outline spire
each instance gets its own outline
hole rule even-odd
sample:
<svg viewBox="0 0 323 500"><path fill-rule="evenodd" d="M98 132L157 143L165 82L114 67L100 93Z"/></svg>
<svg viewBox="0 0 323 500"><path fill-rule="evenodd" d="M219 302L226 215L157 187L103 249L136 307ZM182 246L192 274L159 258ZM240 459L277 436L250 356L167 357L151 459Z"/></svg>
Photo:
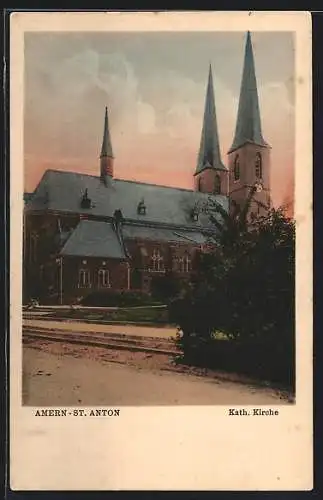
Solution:
<svg viewBox="0 0 323 500"><path fill-rule="evenodd" d="M208 168L212 168L218 170L227 170L223 164L221 158L216 116L213 84L212 69L210 63L204 114L203 125L198 158L195 175Z"/></svg>
<svg viewBox="0 0 323 500"><path fill-rule="evenodd" d="M262 135L261 124L256 77L253 51L250 32L248 30L246 41L244 62L239 101L238 113L235 134L232 146L229 151L229 153L240 147L246 143L252 143L260 146L267 147L269 146L264 139Z"/></svg>
<svg viewBox="0 0 323 500"><path fill-rule="evenodd" d="M108 115L108 111L106 106L105 109L104 130L100 158L104 157L108 157L113 158L113 154L111 141L109 128Z"/></svg>

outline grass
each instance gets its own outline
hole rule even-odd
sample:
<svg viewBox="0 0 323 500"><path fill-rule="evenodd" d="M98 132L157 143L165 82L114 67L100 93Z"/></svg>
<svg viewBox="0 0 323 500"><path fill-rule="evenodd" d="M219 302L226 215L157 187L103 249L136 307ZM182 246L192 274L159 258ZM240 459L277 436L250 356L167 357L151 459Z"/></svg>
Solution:
<svg viewBox="0 0 323 500"><path fill-rule="evenodd" d="M132 323L137 322L142 323L140 322L159 323L167 324L169 320L168 315L168 309L159 309L147 307L146 308L134 309L121 309L104 314L108 320L123 322L130 322Z"/></svg>
<svg viewBox="0 0 323 500"><path fill-rule="evenodd" d="M116 310L100 312L91 312L80 309L71 311L57 311L54 315L60 318L84 320L90 319L98 322L103 321L110 321L124 323L154 323L159 325L162 324L169 324L169 316L167 308L158 308L147 306L148 307L132 308L127 307L125 308L120 308Z"/></svg>

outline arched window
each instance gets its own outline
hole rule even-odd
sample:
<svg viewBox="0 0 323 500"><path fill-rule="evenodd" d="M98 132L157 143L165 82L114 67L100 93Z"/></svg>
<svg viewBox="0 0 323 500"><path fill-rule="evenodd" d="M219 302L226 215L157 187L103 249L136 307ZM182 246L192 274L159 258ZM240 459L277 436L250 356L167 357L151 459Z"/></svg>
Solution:
<svg viewBox="0 0 323 500"><path fill-rule="evenodd" d="M159 272L163 272L164 270L164 266L163 257L160 253L159 249L155 250L154 250L151 258L151 262L152 266L151 270L154 271Z"/></svg>
<svg viewBox="0 0 323 500"><path fill-rule="evenodd" d="M107 269L99 269L98 274L98 287L101 288L105 288L110 287L110 279L109 270Z"/></svg>
<svg viewBox="0 0 323 500"><path fill-rule="evenodd" d="M200 176L198 179L198 191L202 192L202 179Z"/></svg>
<svg viewBox="0 0 323 500"><path fill-rule="evenodd" d="M81 288L87 288L91 286L90 279L90 273L88 269L80 269L79 272L79 276L78 287Z"/></svg>
<svg viewBox="0 0 323 500"><path fill-rule="evenodd" d="M189 254L185 254L185 255L179 258L179 268L180 272L185 273L187 273L191 271L191 260Z"/></svg>
<svg viewBox="0 0 323 500"><path fill-rule="evenodd" d="M189 255L187 254L185 254L184 259L184 272L188 272L187 273L191 271L191 260Z"/></svg>
<svg viewBox="0 0 323 500"><path fill-rule="evenodd" d="M255 174L257 179L261 179L262 177L262 158L260 153L257 153L256 157L255 168Z"/></svg>
<svg viewBox="0 0 323 500"><path fill-rule="evenodd" d="M179 262L178 258L175 254L175 256L173 256L172 263L172 270L176 272L178 271L179 265L178 266Z"/></svg>
<svg viewBox="0 0 323 500"><path fill-rule="evenodd" d="M237 155L234 162L234 181L238 181L240 178L240 165L239 156Z"/></svg>
<svg viewBox="0 0 323 500"><path fill-rule="evenodd" d="M220 175L217 174L215 177L214 186L214 193L217 194L221 194L221 180Z"/></svg>

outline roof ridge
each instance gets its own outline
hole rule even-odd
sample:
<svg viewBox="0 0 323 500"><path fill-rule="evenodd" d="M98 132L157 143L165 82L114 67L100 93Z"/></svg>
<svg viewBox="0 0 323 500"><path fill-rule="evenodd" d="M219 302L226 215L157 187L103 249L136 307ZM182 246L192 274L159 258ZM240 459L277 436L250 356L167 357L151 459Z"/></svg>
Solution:
<svg viewBox="0 0 323 500"><path fill-rule="evenodd" d="M192 187L192 189L180 187L170 186L160 184L150 183L142 181L127 179L114 178L112 182L124 182L143 185L158 187L159 188L172 189L180 191L191 192L197 193ZM94 178L99 180L101 178L97 175L80 172L55 169L47 169L44 173L42 177L48 173L52 172L67 175L65 174L70 174L89 177ZM206 195L210 196L210 193L204 193L198 192L199 195Z"/></svg>
<svg viewBox="0 0 323 500"><path fill-rule="evenodd" d="M46 169L46 170L43 175L44 175L51 172L63 174L71 174L83 176L92 177L99 179L99 176L97 175L91 174L75 171L68 170L64 170L49 168L51 169Z"/></svg>
<svg viewBox="0 0 323 500"><path fill-rule="evenodd" d="M193 188L192 189L180 187L170 186L152 183L145 182L141 181L132 180L115 178L114 181L121 182L125 182L143 185L152 186L160 188L172 189L177 190L191 192L195 192Z"/></svg>

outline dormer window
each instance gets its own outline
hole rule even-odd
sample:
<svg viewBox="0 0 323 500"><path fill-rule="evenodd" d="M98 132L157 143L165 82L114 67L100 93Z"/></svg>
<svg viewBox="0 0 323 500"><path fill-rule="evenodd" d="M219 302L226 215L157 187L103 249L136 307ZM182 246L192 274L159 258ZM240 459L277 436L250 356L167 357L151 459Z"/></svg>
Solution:
<svg viewBox="0 0 323 500"><path fill-rule="evenodd" d="M119 224L123 219L123 215L121 210L120 209L116 209L114 212L114 218L116 223Z"/></svg>
<svg viewBox="0 0 323 500"><path fill-rule="evenodd" d="M91 208L91 200L88 196L88 189L86 188L81 200L81 207L85 209L87 209Z"/></svg>
<svg viewBox="0 0 323 500"><path fill-rule="evenodd" d="M199 214L198 211L196 207L194 207L191 212L191 216L192 220L196 222L197 220L198 222L198 218Z"/></svg>
<svg viewBox="0 0 323 500"><path fill-rule="evenodd" d="M144 202L144 199L142 199L138 204L137 209L137 213L140 215L146 215L146 206Z"/></svg>

